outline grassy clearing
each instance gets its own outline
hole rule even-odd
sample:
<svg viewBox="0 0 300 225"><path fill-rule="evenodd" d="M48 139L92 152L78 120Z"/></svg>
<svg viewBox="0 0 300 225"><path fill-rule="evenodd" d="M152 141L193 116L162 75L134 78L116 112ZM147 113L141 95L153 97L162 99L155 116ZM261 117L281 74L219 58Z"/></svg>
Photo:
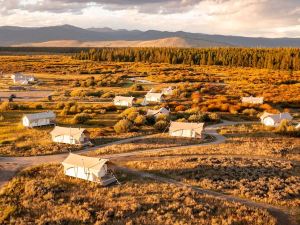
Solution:
<svg viewBox="0 0 300 225"><path fill-rule="evenodd" d="M227 202L199 194L191 190L177 187L173 185L157 182L143 178L135 177L124 173L118 172L122 185L109 187L101 187L96 184L64 176L60 165L43 165L28 169L22 172L5 186L0 193L0 223L9 224L15 223L20 224L93 224L250 224L256 224L276 224L276 220L272 217L264 210L250 208L240 204Z"/></svg>

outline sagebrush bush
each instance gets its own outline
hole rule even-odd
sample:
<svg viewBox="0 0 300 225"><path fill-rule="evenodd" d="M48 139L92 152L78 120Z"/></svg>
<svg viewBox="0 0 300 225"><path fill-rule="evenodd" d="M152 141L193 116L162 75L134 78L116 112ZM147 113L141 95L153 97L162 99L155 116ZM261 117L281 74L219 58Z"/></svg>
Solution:
<svg viewBox="0 0 300 225"><path fill-rule="evenodd" d="M90 117L91 118L89 114L85 113L79 113L81 114L77 114L73 117L72 122L74 124L83 124L89 121Z"/></svg>
<svg viewBox="0 0 300 225"><path fill-rule="evenodd" d="M114 129L116 133L124 133L129 132L132 128L133 125L132 122L127 119L123 119L119 121L115 124Z"/></svg>
<svg viewBox="0 0 300 225"><path fill-rule="evenodd" d="M142 115L139 115L135 118L134 123L134 124L139 126L144 125L146 121L146 117Z"/></svg>
<svg viewBox="0 0 300 225"><path fill-rule="evenodd" d="M155 129L159 130L160 131L164 131L167 127L167 126L170 124L166 121L161 120L157 122L154 124Z"/></svg>

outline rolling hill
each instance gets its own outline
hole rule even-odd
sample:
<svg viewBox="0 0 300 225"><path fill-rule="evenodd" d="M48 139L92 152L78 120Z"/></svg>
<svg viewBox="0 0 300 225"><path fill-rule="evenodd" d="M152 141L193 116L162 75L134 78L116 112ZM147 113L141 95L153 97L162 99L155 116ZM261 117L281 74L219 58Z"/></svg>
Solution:
<svg viewBox="0 0 300 225"><path fill-rule="evenodd" d="M300 47L300 38L263 38L259 37L255 38L251 37L216 35L203 34L201 33L191 33L180 31L176 32L172 32L152 30L145 31L133 30L129 31L124 29L116 30L109 28L93 28L85 29L69 25L61 25L63 26L41 27L20 27L6 26L0 27L0 46L28 46L51 47L136 47L216 47L221 46L266 47Z"/></svg>

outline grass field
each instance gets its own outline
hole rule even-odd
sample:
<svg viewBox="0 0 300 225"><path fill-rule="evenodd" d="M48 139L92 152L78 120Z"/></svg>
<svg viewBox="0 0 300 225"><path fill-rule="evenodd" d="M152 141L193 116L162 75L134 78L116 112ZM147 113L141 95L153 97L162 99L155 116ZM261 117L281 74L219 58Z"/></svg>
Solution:
<svg viewBox="0 0 300 225"><path fill-rule="evenodd" d="M195 156L191 157L160 159L151 160L151 157L147 160L129 162L125 165L138 169L160 174L171 177L186 183L203 188L229 194L248 198L256 201L265 202L276 205L280 205L298 208L300 205L299 197L300 193L299 181L300 183L300 166L289 161L279 161L263 159L257 159L233 157Z"/></svg>
<svg viewBox="0 0 300 225"><path fill-rule="evenodd" d="M117 171L119 177L123 185L103 188L95 184L88 183L84 181L67 177L63 175L61 166L55 165L43 165L28 169L22 172L0 191L0 223L6 223L33 224L42 223L59 224L63 223L72 224L82 223L91 224L190 224L192 219L192 224L262 224L276 224L276 220L265 211L247 207L236 203L231 203L205 196L188 189L179 188L173 185L161 183L146 179L137 177Z"/></svg>

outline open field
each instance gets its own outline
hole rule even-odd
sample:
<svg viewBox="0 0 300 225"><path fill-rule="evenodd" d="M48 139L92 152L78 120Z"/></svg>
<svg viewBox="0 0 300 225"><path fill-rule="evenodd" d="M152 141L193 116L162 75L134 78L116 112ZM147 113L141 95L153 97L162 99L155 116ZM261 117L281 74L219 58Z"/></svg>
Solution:
<svg viewBox="0 0 300 225"><path fill-rule="evenodd" d="M30 168L22 172L1 190L0 197L0 215L1 223L59 223L116 224L185 224L190 223L192 218L192 224L216 224L225 223L230 224L234 223L243 224L276 224L276 220L265 211L247 207L236 203L231 203L202 195L188 189L179 188L173 185L161 183L146 179L141 179L125 173L121 173L117 172L123 185L102 188L95 184L88 183L77 179L69 178L63 175L61 166L55 165L43 165L34 168Z"/></svg>

